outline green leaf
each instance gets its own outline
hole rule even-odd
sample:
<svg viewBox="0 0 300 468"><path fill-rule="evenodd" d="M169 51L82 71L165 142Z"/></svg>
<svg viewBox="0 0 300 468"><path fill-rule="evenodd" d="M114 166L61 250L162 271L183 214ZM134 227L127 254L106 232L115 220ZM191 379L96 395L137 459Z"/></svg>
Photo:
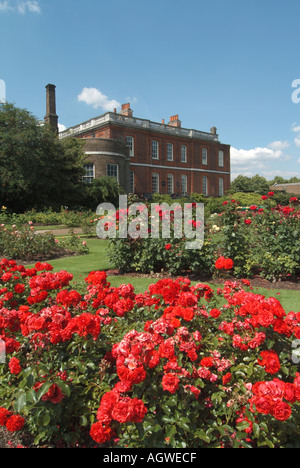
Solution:
<svg viewBox="0 0 300 468"><path fill-rule="evenodd" d="M38 401L37 397L37 393L34 389L30 389L32 390L28 391L26 395L27 395L27 401L32 403L36 403Z"/></svg>
<svg viewBox="0 0 300 468"><path fill-rule="evenodd" d="M42 397L44 395L47 393L52 385L52 382L45 382L38 391L37 394L37 400L39 401Z"/></svg>
<svg viewBox="0 0 300 468"><path fill-rule="evenodd" d="M17 413L21 412L26 405L27 401L27 398L25 393L22 393L17 399L14 404L14 408Z"/></svg>
<svg viewBox="0 0 300 468"><path fill-rule="evenodd" d="M201 430L197 430L194 435L196 439L197 438L198 438L202 440L207 443L210 443L210 439L207 435L203 429L199 429Z"/></svg>
<svg viewBox="0 0 300 468"><path fill-rule="evenodd" d="M71 392L69 385L66 384L63 380L59 379L55 380L56 385L61 389L64 394L68 397L70 396Z"/></svg>
<svg viewBox="0 0 300 468"><path fill-rule="evenodd" d="M257 423L253 423L253 431L254 437L259 438L260 432L260 427Z"/></svg>

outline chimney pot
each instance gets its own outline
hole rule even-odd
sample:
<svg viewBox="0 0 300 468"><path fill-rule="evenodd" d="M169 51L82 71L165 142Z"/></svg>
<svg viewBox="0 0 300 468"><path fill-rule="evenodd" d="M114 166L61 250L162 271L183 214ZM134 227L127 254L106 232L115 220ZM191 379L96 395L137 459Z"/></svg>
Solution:
<svg viewBox="0 0 300 468"><path fill-rule="evenodd" d="M181 120L180 122L178 114L171 116L170 119L169 125L176 127L181 127Z"/></svg>

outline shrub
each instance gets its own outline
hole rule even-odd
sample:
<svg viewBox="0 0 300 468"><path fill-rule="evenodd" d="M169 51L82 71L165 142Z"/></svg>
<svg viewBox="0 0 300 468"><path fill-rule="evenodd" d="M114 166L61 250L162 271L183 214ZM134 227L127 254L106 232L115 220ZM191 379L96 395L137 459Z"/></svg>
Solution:
<svg viewBox="0 0 300 468"><path fill-rule="evenodd" d="M123 271L140 271L146 273L159 272L163 269L171 274L185 274L189 272L205 276L213 274L212 264L221 255L229 257L234 261L234 274L238 277L251 277L255 275L259 275L271 281L280 279L295 278L300 274L300 230L298 202L297 197L292 197L288 206L275 205L272 192L267 196L260 197L260 205L252 204L247 208L241 209L240 203L233 198L222 202L222 213L206 216L204 230L204 244L201 249L191 250L186 249L186 237L178 238L174 237L175 227L175 217L170 210L171 220L170 238L163 238L161 229L159 240L151 237L151 220L149 216L147 228L150 237L124 238L118 237L110 239L109 248L110 258L115 267ZM112 217L112 223L117 223L117 232L121 213L117 210L116 217ZM161 219L166 216L161 209Z"/></svg>
<svg viewBox="0 0 300 468"><path fill-rule="evenodd" d="M80 240L76 235L72 235L64 240L58 241L52 233L46 232L41 235L35 233L32 224L17 228L15 225L9 226L2 224L0 227L0 255L12 259L16 259L24 261L31 261L40 258L48 258L65 254L68 251L75 251L79 253L87 253L88 249Z"/></svg>
<svg viewBox="0 0 300 468"><path fill-rule="evenodd" d="M47 443L56 446L85 446L97 443L102 447L208 447L212 448L269 447L297 447L299 428L300 376L297 370L297 360L292 358L293 340L300 338L300 312L286 312L275 298L267 299L248 290L249 281L227 282L215 292L209 286L200 283L194 286L185 278L159 280L143 294L136 294L131 284L111 287L104 272L90 272L80 290L74 290L71 284L72 276L66 270L53 274L51 264L38 262L32 270L5 259L1 263L0 337L6 348L6 362L0 365L0 425L15 430L22 428L33 436L35 446Z"/></svg>

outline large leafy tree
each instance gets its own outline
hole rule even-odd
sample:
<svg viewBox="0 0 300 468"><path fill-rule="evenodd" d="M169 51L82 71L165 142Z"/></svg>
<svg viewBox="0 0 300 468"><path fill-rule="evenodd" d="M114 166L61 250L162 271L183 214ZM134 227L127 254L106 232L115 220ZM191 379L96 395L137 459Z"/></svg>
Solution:
<svg viewBox="0 0 300 468"><path fill-rule="evenodd" d="M1 103L0 108L0 203L17 212L35 208L39 209L47 207L58 208L62 206L73 206L80 205L83 187L82 178L83 172L83 155L82 143L79 139L71 138L59 140L48 126L41 125L37 119L26 110L18 108L11 103Z"/></svg>

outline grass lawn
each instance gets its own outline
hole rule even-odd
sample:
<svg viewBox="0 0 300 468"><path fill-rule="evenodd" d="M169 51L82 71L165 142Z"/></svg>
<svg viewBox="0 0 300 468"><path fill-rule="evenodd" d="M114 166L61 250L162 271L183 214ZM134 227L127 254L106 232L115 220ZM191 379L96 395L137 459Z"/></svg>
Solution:
<svg viewBox="0 0 300 468"><path fill-rule="evenodd" d="M99 270L108 270L112 268L107 253L107 241L96 238L91 239L85 239L89 248L89 254L85 255L60 258L49 261L56 271L65 270L73 274L73 280L74 286L78 283L84 281L90 271ZM287 312L292 311L296 312L300 311L300 291L289 290L279 289L281 290L260 288L254 288L252 292L269 297L274 297L278 299ZM140 278L125 276L108 276L108 280L112 286L116 287L122 284L126 284L131 283L135 288L136 293L142 293L147 289L150 284L157 282L157 278ZM208 283L215 290L216 284Z"/></svg>

